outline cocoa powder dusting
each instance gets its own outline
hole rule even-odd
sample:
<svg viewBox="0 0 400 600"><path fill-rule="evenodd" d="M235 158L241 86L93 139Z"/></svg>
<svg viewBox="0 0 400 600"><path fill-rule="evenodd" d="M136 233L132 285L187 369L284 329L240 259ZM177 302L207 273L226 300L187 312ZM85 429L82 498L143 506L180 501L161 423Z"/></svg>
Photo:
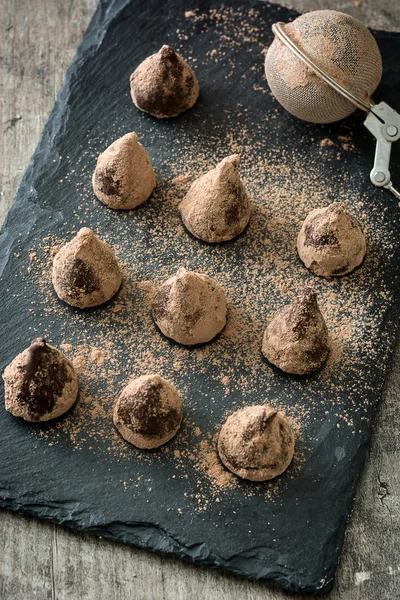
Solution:
<svg viewBox="0 0 400 600"><path fill-rule="evenodd" d="M46 315L46 319L32 320L31 337L43 336L66 353L79 373L80 396L73 410L57 422L33 433L53 445L68 439L73 450L87 449L99 455L105 453L130 462L136 474L121 483L125 490L140 487L151 489L155 483L143 477L140 466L156 462L172 464L176 470L172 477L189 479L192 491L188 492L197 510L206 510L209 502L218 502L234 488L247 495L262 494L267 502L274 502L291 478L295 478L318 441L319 431L327 422L357 434L353 416L363 420L366 407L359 401L360 371L376 356L377 326L392 300L380 268L382 252L389 260L397 243L383 213L371 206L367 191L349 199L348 171L327 174L331 159L336 160L331 148L310 143L308 130L297 148L282 147L278 139L265 146L265 133L277 117L277 111L266 112L264 121L255 120L250 108L239 103L235 111L193 119L190 129L177 123L176 136L150 125L138 111L135 126L157 172L159 184L149 200L133 211L107 212L92 193L91 178L97 156L111 142L126 133L126 121L132 113L116 115L111 129L88 132L87 146L64 178L80 199L72 222L61 235L45 237L30 247L25 276L37 282L38 292L31 305L31 316ZM229 415L248 404L267 404L285 413L296 436L295 456L285 475L266 484L244 484L224 468L215 450L219 429ZM227 299L227 325L214 341L202 346L185 347L170 341L159 332L150 313L156 289L181 267L205 274L217 281L224 289ZM250 222L244 233L232 242L211 246L192 238L183 227L177 208L194 180L231 154L241 154L240 175L253 207ZM52 253L75 235L80 226L89 226L113 248L123 273L122 287L110 302L87 312L67 307L56 298L51 283ZM308 285L313 285L329 334L329 357L321 370L306 378L283 378L261 355L261 341L268 321ZM133 377L157 372L176 387L182 399L184 417L181 429L170 442L150 455L128 445L112 425L112 408L122 389ZM366 258L361 267L348 276L332 280L315 277L297 258L296 238L304 218L312 210L335 201L343 202L364 228L368 242ZM251 46L255 65L262 60L265 38L257 11L226 8L202 13L198 9L181 15L185 24L166 40L196 68L196 62L187 49L186 40L200 27L218 34L219 44L205 50L202 64L207 68L229 62L226 85L237 76L238 63L229 60L230 53L244 45ZM256 101L268 93L260 65L259 86L253 87ZM327 406L317 390L323 388L336 399ZM331 135L333 144L340 148L342 142ZM210 132L204 144L204 127Z"/></svg>

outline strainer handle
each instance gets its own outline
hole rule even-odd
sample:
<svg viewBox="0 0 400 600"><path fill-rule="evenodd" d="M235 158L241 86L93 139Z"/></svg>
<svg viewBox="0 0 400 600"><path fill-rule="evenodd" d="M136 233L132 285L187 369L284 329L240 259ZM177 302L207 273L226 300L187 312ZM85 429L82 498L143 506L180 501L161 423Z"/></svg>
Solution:
<svg viewBox="0 0 400 600"><path fill-rule="evenodd" d="M378 187L383 187L391 191L400 200L400 193L393 187L389 168L392 143L400 138L400 115L388 105L384 102L374 105L374 113L370 112L364 122L365 127L369 130L376 139L376 148L373 168L370 173L370 179L373 184Z"/></svg>
<svg viewBox="0 0 400 600"><path fill-rule="evenodd" d="M393 186L391 182L389 182L389 184L385 186L388 190L392 192L392 193L396 198L400 200L400 192L396 190Z"/></svg>

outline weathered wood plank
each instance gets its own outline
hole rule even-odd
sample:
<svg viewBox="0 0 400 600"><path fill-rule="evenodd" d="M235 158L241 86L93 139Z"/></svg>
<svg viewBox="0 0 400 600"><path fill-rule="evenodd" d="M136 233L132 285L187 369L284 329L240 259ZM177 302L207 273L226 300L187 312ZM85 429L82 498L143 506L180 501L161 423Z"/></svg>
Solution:
<svg viewBox="0 0 400 600"><path fill-rule="evenodd" d="M96 600L104 598L112 600L181 600L200 598L207 600L281 600L294 597L260 584L244 581L121 545L70 532L60 527L0 510L0 599L28 600L32 598L66 600ZM1 126L0 147L0 222L8 210L23 172L27 165L52 106L64 74L95 7L95 0L0 0L2 18L0 41L0 119ZM336 588L330 600L394 600L400 597L400 429L399 425L400 371L400 348L397 353L391 378L376 426L372 450L361 483L346 541ZM350 12L371 26L400 30L400 5L393 3L388 7L386 0L364 0L360 8L347 0L299 0L296 4L297 9L333 8ZM188 2L188 8L193 8L194 2Z"/></svg>
<svg viewBox="0 0 400 600"><path fill-rule="evenodd" d="M52 107L66 70L70 63L96 5L96 0L66 0L62 2L33 0L1 0L0 66L1 70L0 87L0 121L1 125L0 156L1 174L0 221L2 221L11 203L22 175L36 146L38 139Z"/></svg>

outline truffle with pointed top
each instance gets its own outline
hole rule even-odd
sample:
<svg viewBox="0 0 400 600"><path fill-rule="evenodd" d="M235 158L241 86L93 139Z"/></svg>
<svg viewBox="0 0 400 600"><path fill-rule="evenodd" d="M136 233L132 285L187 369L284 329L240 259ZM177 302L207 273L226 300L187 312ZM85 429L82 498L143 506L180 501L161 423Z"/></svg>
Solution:
<svg viewBox="0 0 400 600"><path fill-rule="evenodd" d="M133 380L124 388L115 405L113 412L113 420L116 427L125 440L141 449L151 449L162 445L169 441L177 433L182 421L182 404L179 394L173 385L158 375L153 374L141 376Z"/></svg>
<svg viewBox="0 0 400 600"><path fill-rule="evenodd" d="M301 375L313 372L323 364L327 357L329 351L327 327L318 305L316 294L312 288L306 288L288 305L275 314L265 331L262 344L262 351L265 357L273 364L282 370L288 373Z"/></svg>
<svg viewBox="0 0 400 600"><path fill-rule="evenodd" d="M66 412L76 401L78 390L78 379L72 363L56 348L48 344L45 339L38 339L33 341L29 348L18 354L6 368L3 374L5 385L5 409L15 416L31 422L41 422L56 418Z"/></svg>
<svg viewBox="0 0 400 600"><path fill-rule="evenodd" d="M229 470L244 479L255 481L266 481L276 477L286 470L292 460L294 452L294 435L284 414L268 406L249 406L237 411L230 416L222 427L218 439L218 452L222 462Z"/></svg>
<svg viewBox="0 0 400 600"><path fill-rule="evenodd" d="M60 249L54 258L52 274L52 280L54 288L59 298L65 302L75 307L84 308L100 305L111 299L119 289L122 281L121 271L112 248L106 243L102 241L88 228L82 228L74 238Z"/></svg>
<svg viewBox="0 0 400 600"><path fill-rule="evenodd" d="M180 268L176 274L161 285L155 295L152 307L152 313L155 322L163 334L181 344L190 345L205 343L213 339L224 327L226 323L226 300L224 290L216 281L205 275Z"/></svg>
<svg viewBox="0 0 400 600"><path fill-rule="evenodd" d="M326 207L311 211L303 223L297 239L297 248L299 256L305 265L317 275L326 277L341 276L349 273L362 263L366 252L366 242L364 234L357 220L348 212L343 204L335 202Z"/></svg>
<svg viewBox="0 0 400 600"><path fill-rule="evenodd" d="M176 53L171 47L164 45L158 52L145 59L132 74L130 78L131 93L132 99L137 108L158 118L167 118L176 116L192 107L196 103L199 93L199 84L192 70L183 58Z"/></svg>
<svg viewBox="0 0 400 600"><path fill-rule="evenodd" d="M156 177L147 151L138 141L136 133L131 132L116 140L98 157L97 165L92 178L93 190L98 199L111 208L123 210L133 209L143 203L151 194L156 184Z"/></svg>
<svg viewBox="0 0 400 600"><path fill-rule="evenodd" d="M245 229L250 219L250 204L246 190L238 175L237 168L240 159L239 155L231 155L223 160L214 168L194 181L187 194L178 207L184 224L189 231L197 238L210 243L216 243L231 240Z"/></svg>

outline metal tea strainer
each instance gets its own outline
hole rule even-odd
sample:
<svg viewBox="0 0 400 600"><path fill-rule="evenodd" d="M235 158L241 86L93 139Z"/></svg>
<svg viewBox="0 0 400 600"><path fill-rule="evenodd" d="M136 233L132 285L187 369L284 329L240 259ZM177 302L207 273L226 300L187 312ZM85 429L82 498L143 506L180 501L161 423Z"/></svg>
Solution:
<svg viewBox="0 0 400 600"><path fill-rule="evenodd" d="M389 170L391 143L400 139L400 115L385 103L375 104L371 98L380 81L382 74L382 62L379 49L373 36L365 26L349 15L335 11L323 10L304 14L288 24L278 23L271 28L276 36L266 55L265 68L268 83L275 97L283 107L298 118L315 123L331 123L346 117L359 108L368 113L364 124L376 139L376 148L374 166L370 174L371 181L375 186L387 188L400 200L400 193L393 187Z"/></svg>

